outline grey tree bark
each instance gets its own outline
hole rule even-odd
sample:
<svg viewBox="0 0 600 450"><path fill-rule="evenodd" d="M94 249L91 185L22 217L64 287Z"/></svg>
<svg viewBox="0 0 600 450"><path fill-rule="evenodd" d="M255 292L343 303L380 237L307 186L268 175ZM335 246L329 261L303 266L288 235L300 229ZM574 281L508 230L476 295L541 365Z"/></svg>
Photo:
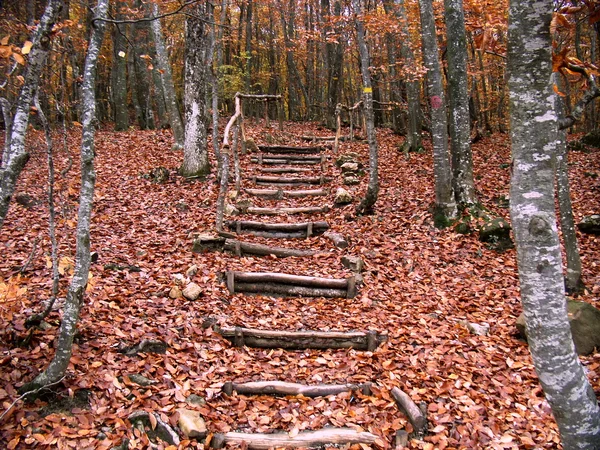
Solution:
<svg viewBox="0 0 600 450"><path fill-rule="evenodd" d="M24 76L24 82L16 106L10 133L10 145L3 151L2 164L0 170L0 229L2 227L8 211L16 183L29 157L25 149L25 140L29 119L30 108L38 85L41 73L45 65L47 56L51 46L51 39L50 34L53 26L58 19L63 4L62 0L49 0L44 13L32 38L32 46L29 54L28 61Z"/></svg>
<svg viewBox="0 0 600 450"><path fill-rule="evenodd" d="M128 129L129 125L129 115L127 97L127 63L126 54L127 50L126 45L125 26L121 24L115 24L113 27L113 57L111 75L111 83L112 97L114 109L115 131L123 131ZM124 1L117 1L115 5L115 20L122 20L122 15L121 10L124 5Z"/></svg>
<svg viewBox="0 0 600 450"><path fill-rule="evenodd" d="M190 9L191 14L187 16L185 28L186 32L184 84L185 133L183 162L180 168L180 174L185 177L203 177L210 172L210 165L208 157L207 138L207 109L206 102L209 86L209 72L208 61L213 60L209 54L210 25L207 20L208 12L208 6L201 2L193 5Z"/></svg>
<svg viewBox="0 0 600 450"><path fill-rule="evenodd" d="M148 61L141 57L148 54L150 28L148 22L137 22L132 24L132 40L134 44L133 52L133 66L135 73L135 84L131 86L132 90L132 95L136 95L139 106L139 112L138 121L141 129L155 129L155 124L151 91L151 80L148 68ZM142 4L141 0L136 0L135 4L137 8L142 8Z"/></svg>
<svg viewBox="0 0 600 450"><path fill-rule="evenodd" d="M323 29L323 37L325 41L325 62L327 82L327 107L325 121L329 129L335 129L335 112L337 104L340 102L342 83L343 61L344 63L344 39L342 39L343 30L339 24L333 27L328 23L331 17L325 17L326 23ZM321 0L321 9L324 16L333 16L337 18L341 15L341 1L335 0L332 14L330 0ZM338 37L337 42L332 39L331 33Z"/></svg>
<svg viewBox="0 0 600 450"><path fill-rule="evenodd" d="M379 186L378 173L378 147L376 135L373 105L373 93L371 75L369 71L370 63L370 58L365 36L365 29L362 17L362 9L360 0L352 0L352 5L355 15L355 23L357 34L357 41L359 50L361 74L363 83L363 93L364 111L366 126L367 138L369 146L369 180L366 194L359 204L356 209L357 214L372 214L378 197Z"/></svg>
<svg viewBox="0 0 600 450"><path fill-rule="evenodd" d="M450 221L457 217L457 209L452 186L452 172L449 158L448 143L446 106L439 59L432 0L419 0L421 23L423 59L427 70L427 80L428 92L431 109L431 130L433 149L435 188L435 204L434 221L436 226L441 227L448 226Z"/></svg>
<svg viewBox="0 0 600 450"><path fill-rule="evenodd" d="M567 314L562 265L555 213L554 186L558 120L554 110L554 94L551 87L552 64L550 26L554 3L549 0L510 0L508 60L511 120L511 138L513 157L513 173L511 183L511 215L516 244L521 294L530 350L536 371L559 428L564 449L600 449L600 409L594 392L575 351Z"/></svg>
<svg viewBox="0 0 600 450"><path fill-rule="evenodd" d="M417 78L409 78L406 82L406 95L408 107L407 120L407 133L405 142L403 145L403 151L408 152L417 152L422 150L421 125L421 118L420 89L421 81ZM416 59L410 43L410 35L408 27L408 17L406 11L404 0L395 0L396 8L395 12L398 19L402 35L402 39L400 39L400 54L403 60L405 67L414 67L416 63Z"/></svg>
<svg viewBox="0 0 600 450"><path fill-rule="evenodd" d="M582 278L582 265L577 240L571 200L568 167L567 134L566 130L559 127L556 148L556 183L557 193L560 215L560 224L567 264L566 268L565 283L566 292L570 294L582 292L585 287ZM564 117L565 114L563 100L560 96L555 95L555 109L559 117ZM552 73L553 83L560 88L561 84L560 75L557 73Z"/></svg>
<svg viewBox="0 0 600 450"><path fill-rule="evenodd" d="M92 23L92 27L84 69L82 89L83 113L81 153L81 179L76 244L75 267L74 274L67 292L55 355L48 367L31 382L19 389L23 393L56 383L64 377L72 354L72 346L88 280L90 264L90 226L95 184L94 153L94 146L96 102L95 94L96 80L96 68L106 24L102 19L107 17L108 5L108 0L99 0L95 9L95 19Z"/></svg>
<svg viewBox="0 0 600 450"><path fill-rule="evenodd" d="M453 187L457 203L463 208L477 203L474 186L472 155L470 141L470 123L467 70L467 46L464 13L462 0L445 0L445 13L447 44L448 76L448 98L449 96L451 149L453 168Z"/></svg>
<svg viewBox="0 0 600 450"><path fill-rule="evenodd" d="M174 143L172 147L173 150L182 150L184 142L184 128L175 90L171 68L162 30L160 19L156 19L151 22L150 28L156 49L157 63L161 75L163 94L164 98L170 125L173 133ZM155 18L160 15L159 7L156 3L152 3L151 8L151 16Z"/></svg>

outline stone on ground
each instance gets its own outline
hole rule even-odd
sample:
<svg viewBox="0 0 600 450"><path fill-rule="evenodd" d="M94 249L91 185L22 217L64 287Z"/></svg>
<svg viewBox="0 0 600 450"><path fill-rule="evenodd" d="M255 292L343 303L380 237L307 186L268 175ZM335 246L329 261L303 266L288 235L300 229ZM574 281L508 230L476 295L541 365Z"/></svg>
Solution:
<svg viewBox="0 0 600 450"><path fill-rule="evenodd" d="M343 205L351 203L354 199L352 195L352 194L345 189L340 187L336 191L334 199L334 204L339 205Z"/></svg>
<svg viewBox="0 0 600 450"><path fill-rule="evenodd" d="M178 426L185 436L189 438L197 438L201 439L205 437L207 433L207 430L204 421L198 412L181 408L176 411L179 413Z"/></svg>
<svg viewBox="0 0 600 450"><path fill-rule="evenodd" d="M567 300L568 317L577 353L580 355L588 355L594 351L594 348L600 348L600 310L588 303L579 301ZM525 319L522 313L516 321L516 326L522 336L526 339Z"/></svg>
<svg viewBox="0 0 600 450"><path fill-rule="evenodd" d="M184 289L182 293L184 297L188 299L193 301L198 299L198 297L202 294L202 290L200 286L195 283L192 282Z"/></svg>
<svg viewBox="0 0 600 450"><path fill-rule="evenodd" d="M349 269L356 273L361 273L364 267L364 262L360 257L354 256L344 256L341 261L344 266Z"/></svg>
<svg viewBox="0 0 600 450"><path fill-rule="evenodd" d="M600 234L600 214L596 214L587 216L582 219L577 226L582 233L591 234Z"/></svg>

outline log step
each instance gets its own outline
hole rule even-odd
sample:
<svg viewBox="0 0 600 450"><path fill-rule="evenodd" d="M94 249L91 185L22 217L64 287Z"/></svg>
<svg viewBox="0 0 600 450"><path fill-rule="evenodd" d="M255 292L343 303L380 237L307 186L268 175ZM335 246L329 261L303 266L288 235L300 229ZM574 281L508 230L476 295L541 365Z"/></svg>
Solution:
<svg viewBox="0 0 600 450"><path fill-rule="evenodd" d="M270 176L256 176L251 178L253 182L258 185L271 185L275 184L284 185L322 185L331 182L332 178L327 177L323 176L317 177L306 177L302 178L296 177Z"/></svg>
<svg viewBox="0 0 600 450"><path fill-rule="evenodd" d="M244 242L239 240L229 238L208 236L207 237L200 235L194 242L192 251L196 253L203 253L209 251L223 251L232 253L238 256L251 255L263 256L274 255L280 258L289 257L305 257L314 255L317 252L310 250L304 250L276 247L260 244Z"/></svg>
<svg viewBox="0 0 600 450"><path fill-rule="evenodd" d="M353 349L363 351L375 351L378 346L387 340L387 334L380 334L375 331L361 332L346 332L292 331L261 330L237 327L225 327L217 330L222 337L230 341L234 346L239 347L245 346L257 348L267 348L274 349L279 348L291 350L314 349Z"/></svg>
<svg viewBox="0 0 600 450"><path fill-rule="evenodd" d="M267 165L283 165L287 164L292 165L316 165L321 164L321 160L313 160L293 159L271 158L265 158L261 160L257 158L251 158L251 162L256 163Z"/></svg>
<svg viewBox="0 0 600 450"><path fill-rule="evenodd" d="M371 395L371 383L355 384L346 384L338 385L328 384L308 385L279 381L259 381L257 382L238 383L232 382L226 382L222 387L222 392L230 396L235 392L241 395L265 395L288 396L295 396L300 395L311 398L324 396L335 395L345 392L362 391L364 395Z"/></svg>
<svg viewBox="0 0 600 450"><path fill-rule="evenodd" d="M274 238L306 238L315 235L320 235L329 229L328 223L323 221L317 222L281 223L267 223L252 221L226 221L227 228L239 234L245 233L263 237Z"/></svg>
<svg viewBox="0 0 600 450"><path fill-rule="evenodd" d="M259 215L275 215L298 214L302 214L323 213L329 211L329 207L326 205L321 207L285 207L279 208L257 207L250 207L246 208L243 212L245 213Z"/></svg>
<svg viewBox="0 0 600 450"><path fill-rule="evenodd" d="M266 153L298 154L304 155L309 154L318 154L324 151L325 148L322 146L309 146L299 147L295 146L275 145L259 145L258 149Z"/></svg>
<svg viewBox="0 0 600 450"><path fill-rule="evenodd" d="M268 167L266 168L260 168L259 171L263 173L301 173L314 172L314 169L310 168L288 167Z"/></svg>
<svg viewBox="0 0 600 450"><path fill-rule="evenodd" d="M247 292L261 294L270 294L286 296L296 296L342 298L353 298L357 295L356 278L352 276L344 279L336 279L268 272L249 272L227 271L226 276L226 284L230 293Z"/></svg>
<svg viewBox="0 0 600 450"><path fill-rule="evenodd" d="M274 448L296 448L301 447L305 448L320 447L330 445L359 444L374 444L378 436L368 432L359 432L350 428L332 428L334 427L313 431L303 431L290 438L290 433L286 432L268 433L270 434L258 433L229 432L224 434L216 433L211 440L211 447L217 449L221 448L226 444L240 444L244 447L255 450L266 450Z"/></svg>
<svg viewBox="0 0 600 450"><path fill-rule="evenodd" d="M247 188L249 189L244 189L245 192L251 195L266 199L275 199L280 200L287 197L295 198L317 196L326 196L330 194L329 189L296 190L268 189L251 189Z"/></svg>

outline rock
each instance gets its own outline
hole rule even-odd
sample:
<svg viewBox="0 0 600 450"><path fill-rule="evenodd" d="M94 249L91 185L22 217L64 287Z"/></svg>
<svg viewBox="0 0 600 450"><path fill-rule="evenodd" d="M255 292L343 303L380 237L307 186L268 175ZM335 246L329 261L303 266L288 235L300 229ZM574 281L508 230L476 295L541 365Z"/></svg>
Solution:
<svg viewBox="0 0 600 450"><path fill-rule="evenodd" d="M232 190L228 191L227 197L231 200L235 200L238 196L238 192L235 190Z"/></svg>
<svg viewBox="0 0 600 450"><path fill-rule="evenodd" d="M595 214L593 215L587 216L582 219L577 226L579 230L583 233L589 234L593 234L597 235L600 234L600 214Z"/></svg>
<svg viewBox="0 0 600 450"><path fill-rule="evenodd" d="M351 270L356 273L361 273L364 267L364 262L360 257L354 256L344 256L341 261L344 266L345 267Z"/></svg>
<svg viewBox="0 0 600 450"><path fill-rule="evenodd" d="M179 286L176 286L172 287L169 293L169 297L172 299L177 299L182 297L183 295L181 288Z"/></svg>
<svg viewBox="0 0 600 450"><path fill-rule="evenodd" d="M510 236L511 226L503 217L495 217L485 222L479 229L479 237L480 241L490 244L493 249L500 250L505 250L514 246Z"/></svg>
<svg viewBox="0 0 600 450"><path fill-rule="evenodd" d="M149 379L141 375L137 374L129 374L128 376L131 381L132 382L141 386L149 386L156 383L156 381L152 380Z"/></svg>
<svg viewBox="0 0 600 450"><path fill-rule="evenodd" d="M136 355L141 352L150 353L165 354L168 346L165 342L158 340L145 339L138 344L123 348L117 351L120 353L130 356Z"/></svg>
<svg viewBox="0 0 600 450"><path fill-rule="evenodd" d="M163 166L159 166L159 167L152 169L148 174L143 177L149 179L153 182L159 184L163 184L169 180L170 174L169 170Z"/></svg>
<svg viewBox="0 0 600 450"><path fill-rule="evenodd" d="M194 264L187 269L186 274L187 277L192 278L198 271L198 266Z"/></svg>
<svg viewBox="0 0 600 450"><path fill-rule="evenodd" d="M253 206L253 203L249 200L245 199L247 200L242 200L237 202L235 206L238 210L242 212L246 212L248 209L249 208Z"/></svg>
<svg viewBox="0 0 600 450"><path fill-rule="evenodd" d="M186 285L188 284L190 280L188 279L183 275L178 273L179 274L173 274L172 276L172 280L177 286L181 286Z"/></svg>
<svg viewBox="0 0 600 450"><path fill-rule="evenodd" d="M202 290L198 284L192 282L184 289L182 293L184 297L188 299L193 301L198 299L198 297L202 294Z"/></svg>
<svg viewBox="0 0 600 450"><path fill-rule="evenodd" d="M246 150L251 153L260 151L259 150L259 149L255 142L252 138L248 138L245 142Z"/></svg>
<svg viewBox="0 0 600 450"><path fill-rule="evenodd" d="M588 303L579 301L567 300L568 317L576 350L579 355L588 355L593 352L595 347L600 348L600 310ZM526 338L525 322L523 313L516 320L516 326L522 337Z"/></svg>
<svg viewBox="0 0 600 450"><path fill-rule="evenodd" d="M354 173L358 172L359 168L359 164L355 162L347 162L343 164L342 164L340 168L343 174L344 173Z"/></svg>
<svg viewBox="0 0 600 450"><path fill-rule="evenodd" d="M207 401L203 398L195 394L192 394L187 397L186 401L189 405L196 406L200 407L205 405Z"/></svg>
<svg viewBox="0 0 600 450"><path fill-rule="evenodd" d="M463 323L469 331L473 334L481 336L487 336L489 332L490 326L489 324L485 323L480 324L467 322L466 321Z"/></svg>
<svg viewBox="0 0 600 450"><path fill-rule="evenodd" d="M582 143L596 148L600 148L600 130L594 130L581 138L580 141Z"/></svg>
<svg viewBox="0 0 600 450"><path fill-rule="evenodd" d="M230 216L239 214L239 210L234 206L228 203L226 203L224 209L224 215Z"/></svg>
<svg viewBox="0 0 600 450"><path fill-rule="evenodd" d="M222 251L225 242L225 238L220 236L215 235L208 233L202 233L197 236L193 243L192 252L197 253L203 253L211 251Z"/></svg>
<svg viewBox="0 0 600 450"><path fill-rule="evenodd" d="M204 421L198 412L181 408L176 411L179 413L178 426L185 436L189 438L196 438L201 439L205 437L207 433L206 426Z"/></svg>
<svg viewBox="0 0 600 450"><path fill-rule="evenodd" d="M345 189L340 187L336 191L334 200L334 204L339 205L343 205L351 203L354 199L352 195Z"/></svg>
<svg viewBox="0 0 600 450"><path fill-rule="evenodd" d="M359 157L357 153L355 152L349 152L349 153L342 155L337 158L335 163L337 167L341 167L344 163L350 162L357 163Z"/></svg>
<svg viewBox="0 0 600 450"><path fill-rule="evenodd" d="M38 202L35 198L30 195L26 193L20 193L14 196L14 198L16 203L25 207L26 208L30 208L36 205Z"/></svg>
<svg viewBox="0 0 600 450"><path fill-rule="evenodd" d="M360 184L360 180L358 177L354 176L346 176L344 179L344 184L347 185L356 185Z"/></svg>
<svg viewBox="0 0 600 450"><path fill-rule="evenodd" d="M144 411L135 411L128 418L134 427L147 434L150 439L154 441L158 438L170 445L178 446L180 442L179 436L177 434L171 427L171 426L163 421L158 414ZM154 418L150 419L150 414L152 414Z"/></svg>

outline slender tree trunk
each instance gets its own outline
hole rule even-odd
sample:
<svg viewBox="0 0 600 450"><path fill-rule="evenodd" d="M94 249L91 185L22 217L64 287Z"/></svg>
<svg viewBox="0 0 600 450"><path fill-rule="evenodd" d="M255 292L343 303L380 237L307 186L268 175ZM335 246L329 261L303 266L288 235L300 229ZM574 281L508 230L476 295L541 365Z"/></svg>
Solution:
<svg viewBox="0 0 600 450"><path fill-rule="evenodd" d="M371 77L369 70L370 64L369 52L366 41L364 25L362 17L362 9L360 0L352 0L352 5L355 15L355 22L357 34L357 40L360 57L360 65L363 84L363 92L364 112L366 124L366 130L369 147L369 181L366 194L357 207L357 214L372 214L378 197L379 186L378 173L378 147L375 127L373 105L373 95Z"/></svg>
<svg viewBox="0 0 600 450"><path fill-rule="evenodd" d="M447 227L450 221L456 218L457 210L452 185L452 174L448 151L447 120L445 99L439 60L432 0L419 0L421 21L423 56L424 62L427 69L427 79L428 93L431 109L431 130L433 149L435 185L435 206L434 221L437 227Z"/></svg>
<svg viewBox="0 0 600 450"><path fill-rule="evenodd" d="M102 19L93 22L84 70L84 77L82 87L83 113L81 153L81 185L79 203L75 265L74 275L68 290L54 358L45 371L40 374L31 382L23 386L19 391L28 392L58 382L65 376L72 353L72 347L85 291L87 285L90 265L90 227L95 181L94 158L95 113L96 107L95 89L96 79L96 68L106 24ZM95 17L99 19L106 18L108 9L108 0L98 0L98 4L95 10Z"/></svg>
<svg viewBox="0 0 600 450"><path fill-rule="evenodd" d="M406 140L403 146L404 152L417 152L422 150L421 127L421 106L420 101L421 83L418 78L409 79L406 81L406 92L408 107L407 121L408 125ZM408 26L408 18L405 7L404 0L395 0L397 8L397 13L403 37L401 40L400 53L406 67L413 67L416 63L414 53L411 46L410 37Z"/></svg>
<svg viewBox="0 0 600 450"><path fill-rule="evenodd" d="M114 111L115 131L123 131L128 129L129 125L129 115L127 97L127 77L126 40L124 32L125 26L121 24L114 24L113 29L113 59L111 75L112 95ZM124 1L117 1L115 5L115 19L119 20L122 19L121 9L124 5Z"/></svg>
<svg viewBox="0 0 600 450"><path fill-rule="evenodd" d="M184 128L175 90L171 68L162 30L160 19L156 19L151 22L150 28L155 45L157 58L157 64L161 74L163 93L170 125L173 133L174 143L172 147L173 150L179 150L183 149L184 137ZM152 17L158 17L160 13L157 3L152 3L151 7L152 9L151 13Z"/></svg>
<svg viewBox="0 0 600 450"><path fill-rule="evenodd" d="M463 0L445 0L445 12L447 43L448 73L448 88L450 112L450 126L451 150L453 165L453 184L456 200L460 206L464 208L477 203L474 186L473 175L473 166L470 139L470 124L467 71L467 47L463 5Z"/></svg>
<svg viewBox="0 0 600 450"><path fill-rule="evenodd" d="M185 177L203 177L210 172L207 143L207 126L206 122L207 114L206 102L209 85L209 71L208 62L213 59L208 55L209 50L210 26L207 22L208 12L208 6L201 3L196 3L190 8L191 14L186 19L185 73L184 78L185 133L183 161L180 170L181 175Z"/></svg>
<svg viewBox="0 0 600 450"><path fill-rule="evenodd" d="M325 69L327 80L327 88L326 92L327 106L325 120L327 127L331 129L335 129L335 111L337 104L341 102L342 75L344 60L344 49L341 26L339 24L334 27L330 25L331 6L329 0L321 0L321 8L325 23L323 29L323 37L325 41ZM341 1L335 0L333 7L333 17L339 17L341 14ZM331 32L337 37L337 40L332 39Z"/></svg>
<svg viewBox="0 0 600 450"><path fill-rule="evenodd" d="M24 82L17 102L13 119L9 147L5 148L2 159L2 165L0 169L0 229L2 227L8 211L17 180L28 160L29 156L25 149L25 140L29 119L29 112L49 50L51 46L51 30L58 18L63 4L62 0L49 0L43 15L32 39L33 44L30 51L24 77Z"/></svg>
<svg viewBox="0 0 600 450"><path fill-rule="evenodd" d="M141 115L140 128L145 129L154 129L155 127L151 90L151 83L148 68L148 61L141 57L148 54L150 28L148 22L139 22L132 24L133 32L132 39L134 43L133 56L133 64L135 72L135 86L133 86L132 95L136 95L140 110ZM141 0L136 0L136 7L142 7Z"/></svg>
<svg viewBox="0 0 600 450"><path fill-rule="evenodd" d="M547 0L511 0L509 15L509 35L508 58L513 166L511 185L511 215L516 244L522 301L530 350L535 368L558 425L564 449L600 449L600 410L596 397L575 351L567 313L561 255L556 223L554 187L557 134L557 122L551 85L552 64L550 26L554 2Z"/></svg>

